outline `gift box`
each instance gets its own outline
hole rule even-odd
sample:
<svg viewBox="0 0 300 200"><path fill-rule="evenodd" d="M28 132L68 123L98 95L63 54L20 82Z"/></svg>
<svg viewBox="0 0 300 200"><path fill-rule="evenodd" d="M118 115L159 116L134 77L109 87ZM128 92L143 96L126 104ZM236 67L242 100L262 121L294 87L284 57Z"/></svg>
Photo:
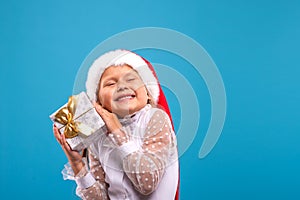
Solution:
<svg viewBox="0 0 300 200"><path fill-rule="evenodd" d="M106 127L104 122L95 109L85 92L82 92L77 95L74 95L70 97L68 102L60 108L57 111L50 115L51 120L52 120L61 133L65 135L67 143L68 143L72 150L80 151L83 149L88 147L91 143L99 138L102 134L106 133Z"/></svg>

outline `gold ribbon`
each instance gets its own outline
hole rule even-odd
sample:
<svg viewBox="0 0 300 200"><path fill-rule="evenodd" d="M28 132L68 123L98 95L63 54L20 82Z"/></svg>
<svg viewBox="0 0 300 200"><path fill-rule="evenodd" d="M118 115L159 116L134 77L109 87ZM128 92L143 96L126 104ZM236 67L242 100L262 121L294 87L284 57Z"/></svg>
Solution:
<svg viewBox="0 0 300 200"><path fill-rule="evenodd" d="M77 136L79 132L78 125L79 125L78 123L74 121L74 117L76 109L76 98L72 96L70 96L67 105L59 110L55 115L54 118L55 121L63 125L65 125L64 134L66 138L72 138Z"/></svg>

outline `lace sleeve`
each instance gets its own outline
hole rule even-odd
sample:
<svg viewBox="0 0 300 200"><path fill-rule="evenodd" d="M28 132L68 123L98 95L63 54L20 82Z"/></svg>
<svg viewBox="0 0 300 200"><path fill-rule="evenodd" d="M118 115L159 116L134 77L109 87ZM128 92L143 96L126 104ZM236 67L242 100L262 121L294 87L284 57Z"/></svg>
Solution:
<svg viewBox="0 0 300 200"><path fill-rule="evenodd" d="M177 155L176 139L168 116L165 112L161 110L157 110L153 115L150 120L146 128L146 132L143 141L142 149L140 149L130 154L124 158L123 163L124 170L127 175L137 190L142 194L147 195L151 193L155 190L159 183L163 175L168 164L171 160L172 155Z"/></svg>
<svg viewBox="0 0 300 200"><path fill-rule="evenodd" d="M96 199L99 200L105 200L109 199L108 196L107 191L108 185L105 181L105 174L100 162L99 161L96 156L91 153L88 154L89 162L89 170L85 167L77 174L75 178L78 186L77 185L76 193L81 199L88 200ZM79 184L78 179L86 178L89 173L90 173L95 180L93 184L89 186L90 185L84 186L84 180L80 183Z"/></svg>

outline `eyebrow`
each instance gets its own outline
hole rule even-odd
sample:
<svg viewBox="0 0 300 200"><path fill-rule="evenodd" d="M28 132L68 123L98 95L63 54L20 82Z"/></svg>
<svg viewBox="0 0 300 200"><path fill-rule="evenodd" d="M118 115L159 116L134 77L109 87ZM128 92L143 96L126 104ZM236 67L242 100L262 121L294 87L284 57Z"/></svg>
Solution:
<svg viewBox="0 0 300 200"><path fill-rule="evenodd" d="M132 75L138 77L139 77L139 76L136 71L131 71L127 73L122 77L126 77L125 78Z"/></svg>
<svg viewBox="0 0 300 200"><path fill-rule="evenodd" d="M129 76L134 76L140 78L140 77L136 71L134 70L132 70L130 71L123 76L125 78L127 78ZM115 80L115 77L113 76L109 76L104 79L101 78L99 82L99 85L102 81L103 84L107 82L108 81Z"/></svg>

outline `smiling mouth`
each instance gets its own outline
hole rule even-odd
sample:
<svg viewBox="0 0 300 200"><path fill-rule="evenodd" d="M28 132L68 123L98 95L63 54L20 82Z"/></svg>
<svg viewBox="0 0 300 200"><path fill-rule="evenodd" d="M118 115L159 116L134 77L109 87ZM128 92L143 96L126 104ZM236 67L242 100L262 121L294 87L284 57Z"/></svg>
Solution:
<svg viewBox="0 0 300 200"><path fill-rule="evenodd" d="M116 98L115 101L118 101L129 100L135 97L135 95L123 95L121 96Z"/></svg>

